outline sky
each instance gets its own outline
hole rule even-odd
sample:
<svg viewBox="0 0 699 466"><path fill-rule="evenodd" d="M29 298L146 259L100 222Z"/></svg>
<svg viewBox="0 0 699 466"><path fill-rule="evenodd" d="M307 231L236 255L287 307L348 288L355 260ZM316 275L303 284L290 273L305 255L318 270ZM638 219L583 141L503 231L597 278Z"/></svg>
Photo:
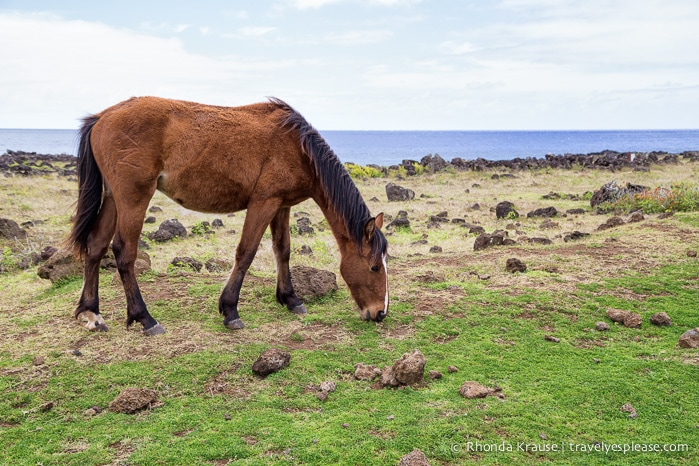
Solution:
<svg viewBox="0 0 699 466"><path fill-rule="evenodd" d="M0 128L77 128L80 119L133 96L150 95L228 106L246 105L275 95L297 108L316 128L331 130L554 130L577 129L699 129L699 1L693 0L384 0L132 1L78 1L0 0Z"/></svg>

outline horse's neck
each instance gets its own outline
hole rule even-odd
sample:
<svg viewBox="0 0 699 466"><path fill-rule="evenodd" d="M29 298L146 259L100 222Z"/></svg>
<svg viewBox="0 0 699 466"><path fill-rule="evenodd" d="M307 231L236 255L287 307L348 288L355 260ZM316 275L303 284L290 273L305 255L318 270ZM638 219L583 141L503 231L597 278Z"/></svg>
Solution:
<svg viewBox="0 0 699 466"><path fill-rule="evenodd" d="M338 244L341 255L344 255L347 247L352 244L352 240L345 224L344 218L333 209L323 195L314 197L314 198L324 215Z"/></svg>

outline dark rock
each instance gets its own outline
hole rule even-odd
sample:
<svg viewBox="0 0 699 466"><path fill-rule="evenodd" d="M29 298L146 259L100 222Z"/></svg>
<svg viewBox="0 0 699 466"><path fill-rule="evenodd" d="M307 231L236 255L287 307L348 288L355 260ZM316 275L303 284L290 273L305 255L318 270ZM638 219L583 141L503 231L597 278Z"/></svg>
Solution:
<svg viewBox="0 0 699 466"><path fill-rule="evenodd" d="M518 212L516 211L512 202L507 201L503 201L498 203L495 210L496 212L496 218L500 219L511 218L518 218L519 216Z"/></svg>
<svg viewBox="0 0 699 466"><path fill-rule="evenodd" d="M575 241L591 235L588 233L581 232L576 230L564 236L564 242Z"/></svg>
<svg viewBox="0 0 699 466"><path fill-rule="evenodd" d="M152 405L158 402L158 395L154 390L142 388L125 388L109 405L109 410L116 413L132 414L140 410L152 407Z"/></svg>
<svg viewBox="0 0 699 466"><path fill-rule="evenodd" d="M452 223L457 224L464 224L466 223L465 219L459 218L453 218L451 221Z"/></svg>
<svg viewBox="0 0 699 466"><path fill-rule="evenodd" d="M381 376L382 370L372 365L368 365L363 363L358 363L355 366L354 378L358 380L371 381Z"/></svg>
<svg viewBox="0 0 699 466"><path fill-rule="evenodd" d="M223 222L221 219L217 218L213 220L211 224L212 228L216 229L225 227L224 226Z"/></svg>
<svg viewBox="0 0 699 466"><path fill-rule="evenodd" d="M175 257L170 263L175 267L185 268L189 268L197 272L200 272L203 266L202 263L190 257L185 256L181 257Z"/></svg>
<svg viewBox="0 0 699 466"><path fill-rule="evenodd" d="M682 334L679 338L678 345L683 348L699 348L699 327L697 328L688 330Z"/></svg>
<svg viewBox="0 0 699 466"><path fill-rule="evenodd" d="M436 215L432 215L434 216L430 216L429 221L433 223L449 223L450 221L448 218Z"/></svg>
<svg viewBox="0 0 699 466"><path fill-rule="evenodd" d="M509 258L506 262L506 271L511 273L520 272L524 273L527 269L526 264L517 258Z"/></svg>
<svg viewBox="0 0 699 466"><path fill-rule="evenodd" d="M424 369L426 362L425 356L417 348L411 353L405 353L399 359L395 361L392 367L392 372L394 377L400 384L407 385L413 385L421 383L424 379Z"/></svg>
<svg viewBox="0 0 699 466"><path fill-rule="evenodd" d="M156 217L152 216L148 216L144 221L145 224L152 224L156 223L157 220Z"/></svg>
<svg viewBox="0 0 699 466"><path fill-rule="evenodd" d="M443 211L435 215L437 216L435 217L446 218L448 217L448 213L447 211Z"/></svg>
<svg viewBox="0 0 699 466"><path fill-rule="evenodd" d="M290 362L291 356L288 352L277 348L269 348L262 353L252 366L252 371L258 375L264 377L270 374L278 371L288 366Z"/></svg>
<svg viewBox="0 0 699 466"><path fill-rule="evenodd" d="M149 208L149 212L152 213L159 213L163 212L162 208L161 208L157 206L152 206Z"/></svg>
<svg viewBox="0 0 699 466"><path fill-rule="evenodd" d="M4 218L0 218L0 237L8 239L26 239L26 232L22 229L19 226L14 220Z"/></svg>
<svg viewBox="0 0 699 466"><path fill-rule="evenodd" d="M385 188L388 200L389 201L406 201L414 199L415 195L414 191L410 189L404 188L393 183L388 183Z"/></svg>
<svg viewBox="0 0 699 466"><path fill-rule="evenodd" d="M443 374L441 372L433 370L430 370L428 373L428 377L433 380L437 380L442 378L443 376Z"/></svg>
<svg viewBox="0 0 699 466"><path fill-rule="evenodd" d="M597 331L605 331L609 330L610 327L609 326L606 322L601 322L601 321L596 323L595 327Z"/></svg>
<svg viewBox="0 0 699 466"><path fill-rule="evenodd" d="M492 234L482 234L477 237L474 243L474 251L482 250L490 247L499 246L503 245L504 240L506 235L499 232L495 232Z"/></svg>
<svg viewBox="0 0 699 466"><path fill-rule="evenodd" d="M606 312L607 317L614 322L620 323L624 323L623 322L625 318L628 313L628 311L621 310L615 309L608 309Z"/></svg>
<svg viewBox="0 0 699 466"><path fill-rule="evenodd" d="M442 170L448 166L448 164L442 157L437 154L433 155L429 154L421 159L421 165L427 168L430 173L434 173Z"/></svg>
<svg viewBox="0 0 699 466"><path fill-rule="evenodd" d="M211 258L206 261L204 265L205 269L210 272L215 273L220 273L225 272L231 270L233 264L227 260L216 258Z"/></svg>
<svg viewBox="0 0 699 466"><path fill-rule="evenodd" d="M640 315L632 312L628 312L623 321L623 325L628 328L641 328L642 323L642 319Z"/></svg>
<svg viewBox="0 0 699 466"><path fill-rule="evenodd" d="M480 235L485 234L485 230L482 226L474 225L464 225L464 226L469 228L469 234L473 234Z"/></svg>
<svg viewBox="0 0 699 466"><path fill-rule="evenodd" d="M570 215L581 215L586 213L585 209L579 208L573 208L575 209L570 209L566 210L566 213Z"/></svg>
<svg viewBox="0 0 699 466"><path fill-rule="evenodd" d="M554 222L550 220L546 220L540 225L540 229L553 229L560 228L560 225L556 222Z"/></svg>
<svg viewBox="0 0 699 466"><path fill-rule="evenodd" d="M447 370L448 370L449 373L454 373L458 372L458 368L456 366L450 365Z"/></svg>
<svg viewBox="0 0 699 466"><path fill-rule="evenodd" d="M76 260L71 250L64 249L56 252L43 265L38 268L37 273L40 278L51 280L54 283L68 277L83 275L84 265L82 261Z"/></svg>
<svg viewBox="0 0 699 466"><path fill-rule="evenodd" d="M432 246L429 251L431 253L442 253L443 251L442 247L438 246Z"/></svg>
<svg viewBox="0 0 699 466"><path fill-rule="evenodd" d="M480 383L473 381L465 381L459 389L459 393L464 397L468 399L480 398L484 398L490 395L495 395L502 390L498 387L491 388L481 385Z"/></svg>
<svg viewBox="0 0 699 466"><path fill-rule="evenodd" d="M551 240L547 238L537 237L533 237L526 240L531 244L548 245L553 244Z"/></svg>
<svg viewBox="0 0 699 466"><path fill-rule="evenodd" d="M623 225L625 224L625 222L622 218L618 217L615 216L610 218L604 223L600 225L597 229L598 231L602 231L608 229Z"/></svg>
<svg viewBox="0 0 699 466"><path fill-rule="evenodd" d="M58 250L58 249L52 246L47 246L41 251L40 256L42 261L45 261L51 258Z"/></svg>
<svg viewBox="0 0 699 466"><path fill-rule="evenodd" d="M641 211L636 211L631 214L626 223L634 223L642 221L646 219Z"/></svg>
<svg viewBox="0 0 699 466"><path fill-rule="evenodd" d="M602 186L600 189L594 192L590 200L590 206L595 207L605 203L613 203L622 197L643 192L649 189L648 187L627 183L626 187L619 187L615 181L612 181Z"/></svg>
<svg viewBox="0 0 699 466"><path fill-rule="evenodd" d="M300 255L312 255L313 253L312 249L308 246L306 245L302 245L298 250L297 248L297 253Z"/></svg>
<svg viewBox="0 0 699 466"><path fill-rule="evenodd" d="M650 317L650 323L657 326L671 326L672 324L671 320L667 313L663 312L658 312Z"/></svg>
<svg viewBox="0 0 699 466"><path fill-rule="evenodd" d="M399 462L397 466L431 466L426 456L420 449L415 449L402 457Z"/></svg>
<svg viewBox="0 0 699 466"><path fill-rule="evenodd" d="M338 287L335 274L331 272L304 266L295 266L290 269L292 285L298 297L305 300L318 298L324 296L333 291L338 290Z"/></svg>
<svg viewBox="0 0 699 466"><path fill-rule="evenodd" d="M540 208L535 210L528 213L527 216L528 218L539 217L545 217L549 218L554 217L559 214L556 208L551 206L552 207Z"/></svg>
<svg viewBox="0 0 699 466"><path fill-rule="evenodd" d="M148 238L157 242L163 242L171 240L176 237L181 237L183 238L187 236L187 229L176 219L170 219L162 222L157 231L148 235Z"/></svg>
<svg viewBox="0 0 699 466"><path fill-rule="evenodd" d="M659 219L663 219L672 218L670 217L674 216L674 212L667 212L659 214L657 218Z"/></svg>

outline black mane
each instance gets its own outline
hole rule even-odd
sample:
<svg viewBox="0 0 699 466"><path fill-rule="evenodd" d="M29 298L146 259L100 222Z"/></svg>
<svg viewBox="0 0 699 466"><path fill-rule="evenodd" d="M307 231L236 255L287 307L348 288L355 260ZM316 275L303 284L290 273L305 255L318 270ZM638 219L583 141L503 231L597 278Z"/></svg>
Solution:
<svg viewBox="0 0 699 466"><path fill-rule="evenodd" d="M343 218L348 233L357 246L361 250L364 234L364 227L371 216L370 212L359 191L347 171L333 151L314 127L308 123L302 115L280 99L270 98L269 100L285 112L287 117L281 122L281 126L298 131L302 148L312 161L318 179L328 202L333 211ZM372 260L378 262L387 249L387 242L382 232L377 229L371 244L371 254Z"/></svg>

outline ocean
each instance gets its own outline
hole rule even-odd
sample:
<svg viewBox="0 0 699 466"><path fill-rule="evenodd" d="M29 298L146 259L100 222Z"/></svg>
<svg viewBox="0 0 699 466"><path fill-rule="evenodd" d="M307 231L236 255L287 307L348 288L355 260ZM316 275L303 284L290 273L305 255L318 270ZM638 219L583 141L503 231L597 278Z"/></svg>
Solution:
<svg viewBox="0 0 699 466"><path fill-rule="evenodd" d="M419 160L427 154L438 154L446 160L459 157L466 160L480 158L491 160L504 160L531 157L541 158L548 154L584 154L606 150L622 152L639 152L662 151L673 153L699 149L699 130L648 130L544 131L336 131L320 131L330 146L343 162L353 162L361 165L372 164L387 166L398 164L405 159ZM0 155L8 150L18 150L48 154L76 154L77 130L21 129L0 129Z"/></svg>

